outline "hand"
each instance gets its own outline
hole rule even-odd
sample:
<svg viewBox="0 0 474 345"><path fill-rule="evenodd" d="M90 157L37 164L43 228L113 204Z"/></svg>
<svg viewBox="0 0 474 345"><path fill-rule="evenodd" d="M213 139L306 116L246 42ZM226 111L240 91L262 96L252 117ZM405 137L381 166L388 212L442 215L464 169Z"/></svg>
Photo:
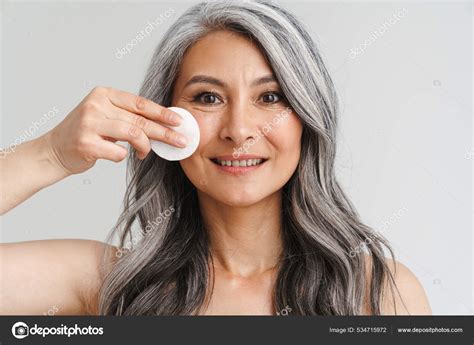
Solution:
<svg viewBox="0 0 474 345"><path fill-rule="evenodd" d="M148 154L151 148L149 139L158 140L177 147L185 147L186 139L180 134L164 125L175 126L180 124L181 118L178 114L158 104L139 96L111 88L101 87L95 87L81 102L59 125L46 134L46 142L52 158L66 174L76 174L90 169L98 159L105 159L117 162L121 161L127 156L127 149L115 142L120 141L126 141L136 150L138 159L144 159Z"/></svg>

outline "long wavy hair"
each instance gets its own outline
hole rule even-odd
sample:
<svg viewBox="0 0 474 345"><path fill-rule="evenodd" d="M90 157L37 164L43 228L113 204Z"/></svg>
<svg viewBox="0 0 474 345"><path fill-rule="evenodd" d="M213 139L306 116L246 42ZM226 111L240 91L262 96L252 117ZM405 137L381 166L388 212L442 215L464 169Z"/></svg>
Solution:
<svg viewBox="0 0 474 345"><path fill-rule="evenodd" d="M292 315L361 315L368 305L371 314L381 314L383 292L389 287L392 291L395 286L393 275L386 262L385 251L395 257L386 240L360 221L357 213L337 182L335 176L336 137L338 102L334 86L314 42L301 22L287 10L273 2L257 1L202 2L190 8L170 27L157 47L139 94L164 106L171 106L172 92L183 56L188 48L205 35L218 30L228 30L244 35L257 44L268 61L290 106L300 118L303 124L300 161L293 175L282 189L283 246L273 291L273 308L275 312L290 306ZM124 209L108 239L119 238L120 244L113 265L104 277L99 293L98 313L113 315L198 315L206 306L213 289L213 267L208 234L201 217L196 189L183 172L179 163L167 161L152 153L141 162L132 151L127 164L127 188L124 201Z"/></svg>

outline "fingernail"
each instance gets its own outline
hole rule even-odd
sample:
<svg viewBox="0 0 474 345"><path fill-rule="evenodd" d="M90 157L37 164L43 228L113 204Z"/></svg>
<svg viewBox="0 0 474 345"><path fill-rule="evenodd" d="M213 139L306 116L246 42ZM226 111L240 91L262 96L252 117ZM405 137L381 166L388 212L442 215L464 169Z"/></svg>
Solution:
<svg viewBox="0 0 474 345"><path fill-rule="evenodd" d="M173 124L178 125L180 125L182 121L182 117L178 115L174 115L173 114L172 119Z"/></svg>
<svg viewBox="0 0 474 345"><path fill-rule="evenodd" d="M183 146L183 147L187 145L187 139L183 136L180 135L176 140L176 141L179 145Z"/></svg>

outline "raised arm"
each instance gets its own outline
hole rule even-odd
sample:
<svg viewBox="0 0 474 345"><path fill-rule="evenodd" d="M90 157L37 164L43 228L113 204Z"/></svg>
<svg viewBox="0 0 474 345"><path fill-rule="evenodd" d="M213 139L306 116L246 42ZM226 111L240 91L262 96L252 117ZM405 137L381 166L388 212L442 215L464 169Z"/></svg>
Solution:
<svg viewBox="0 0 474 345"><path fill-rule="evenodd" d="M98 87L91 91L73 111L57 126L43 136L22 144L11 152L3 151L0 155L0 214L4 214L40 190L72 174L80 173L92 167L98 159L105 159L117 162L123 160L127 154L127 149L115 142L124 140L136 149L138 158L142 159L146 157L151 148L149 139L158 140L179 147L186 146L177 140L183 137L169 127L178 125L181 117L167 108L136 95L110 88Z"/></svg>

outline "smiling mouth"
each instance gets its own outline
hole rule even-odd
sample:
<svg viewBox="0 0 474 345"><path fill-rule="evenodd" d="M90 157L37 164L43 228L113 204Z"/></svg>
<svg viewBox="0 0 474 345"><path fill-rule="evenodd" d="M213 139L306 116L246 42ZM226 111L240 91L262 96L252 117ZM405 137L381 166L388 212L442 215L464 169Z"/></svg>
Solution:
<svg viewBox="0 0 474 345"><path fill-rule="evenodd" d="M264 158L240 159L234 159L230 160L215 158L210 158L213 163L222 167L236 167L234 168L247 167L259 166L262 165L265 161L269 160Z"/></svg>

